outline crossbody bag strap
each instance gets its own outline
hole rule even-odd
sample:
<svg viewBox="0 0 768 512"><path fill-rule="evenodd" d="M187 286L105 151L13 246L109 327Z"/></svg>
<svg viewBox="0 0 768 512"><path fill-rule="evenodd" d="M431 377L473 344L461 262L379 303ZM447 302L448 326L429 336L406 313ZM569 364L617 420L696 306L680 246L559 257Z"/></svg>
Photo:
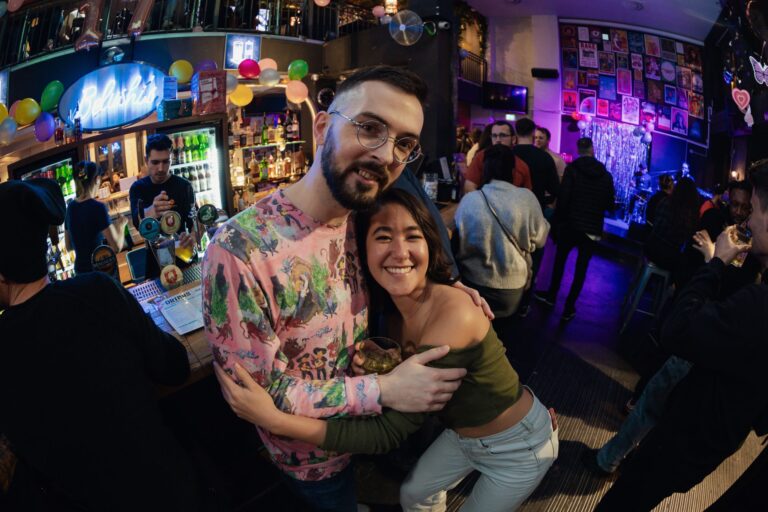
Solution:
<svg viewBox="0 0 768 512"><path fill-rule="evenodd" d="M511 234L500 220L495 210L490 203L484 191L481 189L480 191L489 209L496 220L504 232L506 236L516 249L519 252L524 256L528 253L522 249L513 235Z"/></svg>

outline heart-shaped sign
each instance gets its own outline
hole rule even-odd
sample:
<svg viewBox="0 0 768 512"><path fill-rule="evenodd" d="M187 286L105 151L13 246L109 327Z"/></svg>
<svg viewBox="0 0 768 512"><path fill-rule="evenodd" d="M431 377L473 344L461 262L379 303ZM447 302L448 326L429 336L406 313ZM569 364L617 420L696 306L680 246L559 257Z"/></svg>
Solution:
<svg viewBox="0 0 768 512"><path fill-rule="evenodd" d="M734 101L738 107L742 112L746 110L750 103L751 98L749 92L747 91L736 88L732 89L732 97Z"/></svg>

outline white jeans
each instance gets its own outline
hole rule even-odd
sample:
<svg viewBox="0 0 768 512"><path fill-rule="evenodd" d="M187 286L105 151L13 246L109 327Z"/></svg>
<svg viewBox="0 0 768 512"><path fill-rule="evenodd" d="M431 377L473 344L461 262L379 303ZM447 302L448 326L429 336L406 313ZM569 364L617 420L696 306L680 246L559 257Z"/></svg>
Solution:
<svg viewBox="0 0 768 512"><path fill-rule="evenodd" d="M517 424L502 432L482 438L464 438L447 428L427 450L407 477L400 490L400 503L405 511L419 511L442 512L446 510L447 491L453 488L474 469L482 474L461 509L462 512L487 512L516 510L535 489L557 457L559 445L557 433L553 432L549 412L534 395L533 406L526 416Z"/></svg>

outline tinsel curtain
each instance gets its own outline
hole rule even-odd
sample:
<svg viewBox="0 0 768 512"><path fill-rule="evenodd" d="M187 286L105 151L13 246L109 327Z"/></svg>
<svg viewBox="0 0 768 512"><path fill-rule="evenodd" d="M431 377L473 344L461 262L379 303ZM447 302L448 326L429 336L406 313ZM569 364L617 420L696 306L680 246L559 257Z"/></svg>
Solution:
<svg viewBox="0 0 768 512"><path fill-rule="evenodd" d="M649 146L642 142L642 137L634 136L633 132L637 126L600 119L595 119L584 131L584 136L592 138L596 159L603 163L613 176L617 203L627 205L633 189L633 176L640 163L647 163L647 153Z"/></svg>

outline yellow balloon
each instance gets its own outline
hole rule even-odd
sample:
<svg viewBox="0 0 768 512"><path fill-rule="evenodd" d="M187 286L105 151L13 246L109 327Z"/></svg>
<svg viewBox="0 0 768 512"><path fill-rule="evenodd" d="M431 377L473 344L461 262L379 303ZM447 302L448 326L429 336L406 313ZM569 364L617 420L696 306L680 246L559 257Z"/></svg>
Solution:
<svg viewBox="0 0 768 512"><path fill-rule="evenodd" d="M178 83L182 84L187 83L191 80L194 72L194 68L190 62L184 59L173 62L169 69L169 74L177 78Z"/></svg>
<svg viewBox="0 0 768 512"><path fill-rule="evenodd" d="M1 103L0 104L0 123L6 118L8 117L8 110L5 104Z"/></svg>
<svg viewBox="0 0 768 512"><path fill-rule="evenodd" d="M246 106L252 101L253 97L253 93L251 89L247 86L243 84L239 84L235 89L229 96L230 101L237 106L242 107Z"/></svg>
<svg viewBox="0 0 768 512"><path fill-rule="evenodd" d="M31 98L26 98L20 101L15 112L15 119L19 126L27 125L33 123L41 113L41 109L37 101Z"/></svg>

